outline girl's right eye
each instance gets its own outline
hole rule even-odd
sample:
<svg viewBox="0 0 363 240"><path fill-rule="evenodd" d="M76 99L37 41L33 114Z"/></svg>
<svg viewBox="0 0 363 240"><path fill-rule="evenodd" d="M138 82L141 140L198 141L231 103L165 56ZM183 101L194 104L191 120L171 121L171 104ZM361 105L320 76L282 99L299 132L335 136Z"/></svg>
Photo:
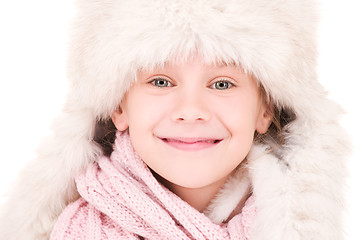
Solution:
<svg viewBox="0 0 363 240"><path fill-rule="evenodd" d="M153 79L153 80L148 83L150 83L158 87L162 88L167 87L169 87L173 86L169 81L163 78L157 78Z"/></svg>

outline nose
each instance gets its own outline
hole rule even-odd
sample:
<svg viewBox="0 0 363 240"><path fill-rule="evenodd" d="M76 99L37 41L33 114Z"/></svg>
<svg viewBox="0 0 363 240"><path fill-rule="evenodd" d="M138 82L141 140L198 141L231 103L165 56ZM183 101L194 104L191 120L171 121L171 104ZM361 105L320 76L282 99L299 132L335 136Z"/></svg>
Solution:
<svg viewBox="0 0 363 240"><path fill-rule="evenodd" d="M180 93L175 102L172 112L171 117L173 121L178 122L190 123L197 122L204 122L209 120L211 116L207 102L204 95L199 92L193 91L194 92L189 92L183 91L185 92Z"/></svg>

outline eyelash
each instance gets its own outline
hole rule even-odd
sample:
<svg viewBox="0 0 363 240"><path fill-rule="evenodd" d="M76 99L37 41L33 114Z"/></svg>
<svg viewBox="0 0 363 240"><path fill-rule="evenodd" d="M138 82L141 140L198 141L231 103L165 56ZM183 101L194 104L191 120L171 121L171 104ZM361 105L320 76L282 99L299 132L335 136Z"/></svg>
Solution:
<svg viewBox="0 0 363 240"><path fill-rule="evenodd" d="M236 86L236 85L231 82L227 80L219 80L215 82L210 86L214 86L214 87L211 88L219 90L224 90L229 89ZM175 86L167 80L163 78L154 78L156 79L151 80L153 81L147 82L157 87L162 88L166 87L170 87ZM221 83L223 82L228 84L228 87L226 88L221 89L217 89L215 86L217 83ZM157 81L161 81L159 80L164 81L168 82L167 83L167 86L159 86L157 85Z"/></svg>

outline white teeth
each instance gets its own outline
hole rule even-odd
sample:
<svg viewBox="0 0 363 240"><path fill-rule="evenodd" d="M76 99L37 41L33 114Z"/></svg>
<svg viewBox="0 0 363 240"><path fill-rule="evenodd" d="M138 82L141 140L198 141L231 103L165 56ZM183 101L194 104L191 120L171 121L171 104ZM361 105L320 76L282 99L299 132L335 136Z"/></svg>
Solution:
<svg viewBox="0 0 363 240"><path fill-rule="evenodd" d="M217 140L209 140L205 142L209 143L217 143L219 141Z"/></svg>

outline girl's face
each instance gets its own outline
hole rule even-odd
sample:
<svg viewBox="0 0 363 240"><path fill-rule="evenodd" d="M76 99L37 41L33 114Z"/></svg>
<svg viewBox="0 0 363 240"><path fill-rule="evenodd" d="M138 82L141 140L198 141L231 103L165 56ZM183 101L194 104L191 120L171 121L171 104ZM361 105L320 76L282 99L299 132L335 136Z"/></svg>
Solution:
<svg viewBox="0 0 363 240"><path fill-rule="evenodd" d="M261 99L259 88L254 80L236 67L230 66L215 66L203 64L201 60L197 59L183 64L169 65L149 71L139 71L138 80L129 90L122 101L120 110L113 113L112 119L120 132L128 128L133 146L138 154L149 167L170 184L190 188L199 188L222 183L245 158L251 148L255 130L263 134L270 125L271 117Z"/></svg>

